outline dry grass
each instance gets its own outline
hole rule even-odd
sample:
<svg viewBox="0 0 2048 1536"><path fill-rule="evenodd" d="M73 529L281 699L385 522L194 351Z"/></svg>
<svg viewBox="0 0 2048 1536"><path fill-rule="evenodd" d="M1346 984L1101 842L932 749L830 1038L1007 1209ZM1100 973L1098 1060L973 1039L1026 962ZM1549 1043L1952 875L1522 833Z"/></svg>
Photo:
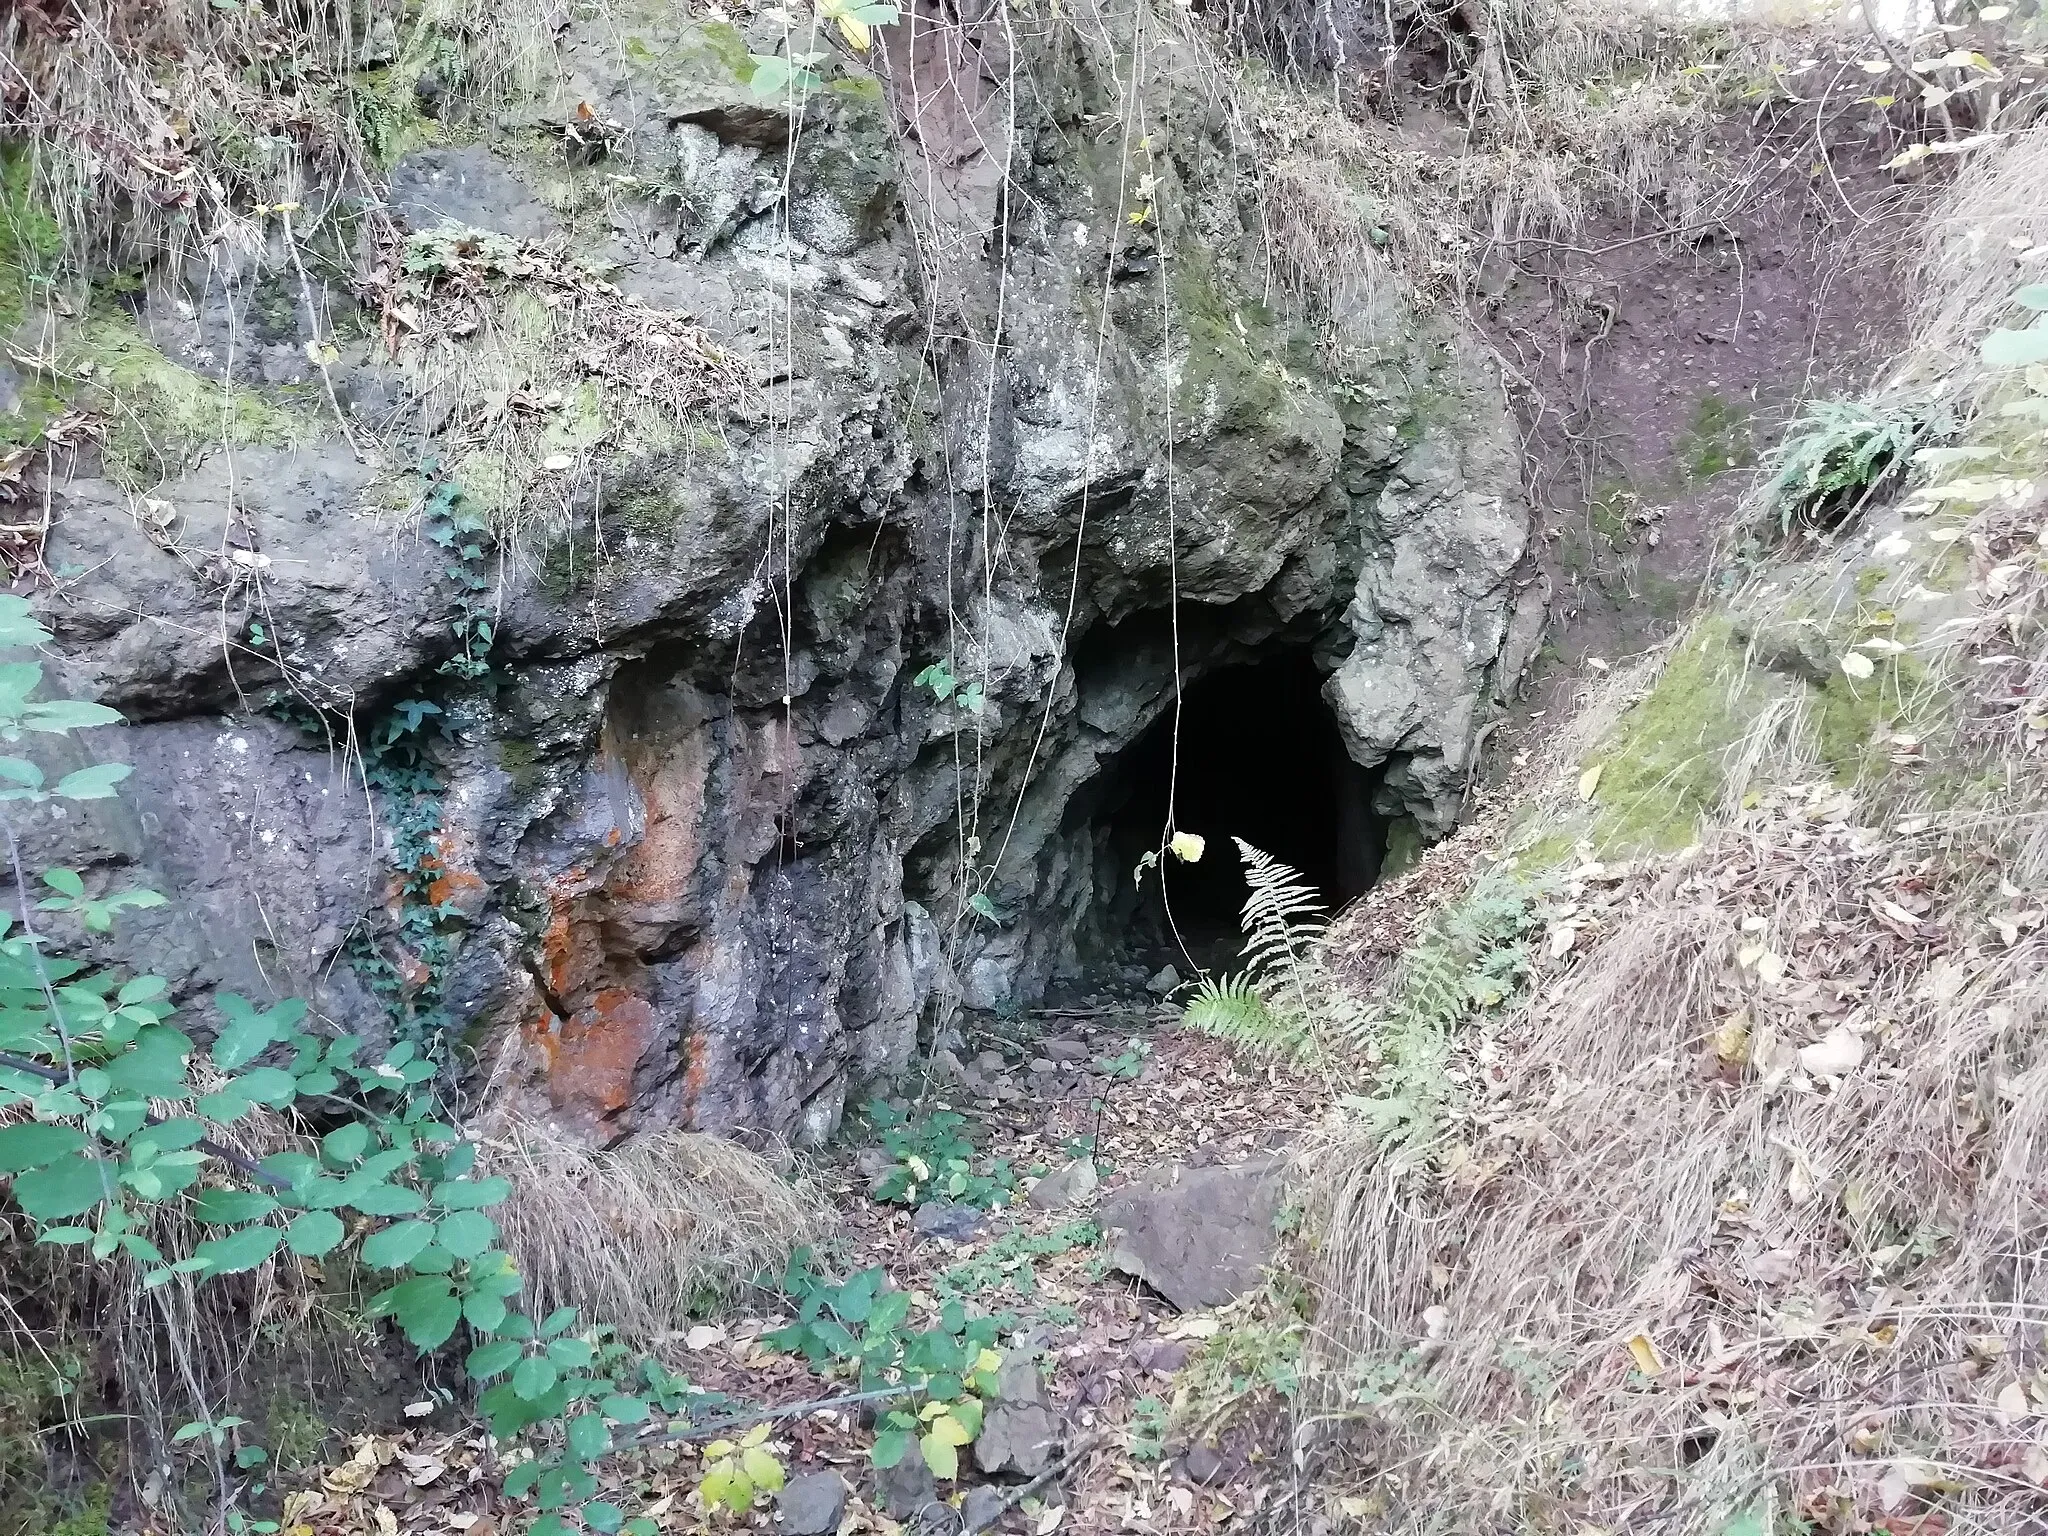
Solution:
<svg viewBox="0 0 2048 1536"><path fill-rule="evenodd" d="M1931 380L1943 381L1951 399L1975 405L1989 381L1976 364L1979 338L1997 325L2022 323L2024 313L2013 308L2010 296L2023 284L2048 280L2048 125L2018 131L2002 146L1977 152L1928 219L1928 234L1912 275L1911 344L1890 388L1926 387Z"/></svg>
<svg viewBox="0 0 2048 1536"><path fill-rule="evenodd" d="M505 1244L527 1280L526 1303L536 1317L567 1304L614 1326L622 1338L650 1344L686 1321L693 1309L723 1290L784 1263L793 1248L821 1234L826 1215L812 1191L781 1176L764 1156L707 1133L661 1132L636 1137L613 1149L594 1150L537 1124L502 1129L486 1143L485 1164L514 1183L515 1196L497 1211Z"/></svg>
<svg viewBox="0 0 2048 1536"><path fill-rule="evenodd" d="M262 206L297 205L297 235L309 241L368 191L395 124L417 116L410 103L412 82L431 69L445 89L449 107L492 100L531 85L552 53L549 0L435 0L365 25L365 11L342 0L288 0L266 5L220 5L208 0L70 0L63 2L12 5L0 20L0 131L24 144L35 199L54 213L77 271L205 252L212 261L263 250Z"/></svg>
<svg viewBox="0 0 2048 1536"><path fill-rule="evenodd" d="M1526 1007L1465 1043L1458 1069L1473 1084L1460 1121L1427 1150L1395 1154L1356 1134L1326 1148L1316 1188L1322 1404L1372 1471L1366 1497L1379 1529L1484 1533L1583 1527L1719 1532L1754 1510L1760 1530L2017 1532L2048 1515L2048 1373L2044 1373L2048 1140L2048 722L2031 701L2048 678L2048 577L2038 557L2044 507L2022 496L1971 525L1972 621L1922 647L1925 664L1953 679L1954 729L1916 765L1840 788L1820 765L1813 722L1780 698L1731 754L1737 794L1694 849L1632 869L1581 868L1553 922L1576 940L1541 963Z"/></svg>

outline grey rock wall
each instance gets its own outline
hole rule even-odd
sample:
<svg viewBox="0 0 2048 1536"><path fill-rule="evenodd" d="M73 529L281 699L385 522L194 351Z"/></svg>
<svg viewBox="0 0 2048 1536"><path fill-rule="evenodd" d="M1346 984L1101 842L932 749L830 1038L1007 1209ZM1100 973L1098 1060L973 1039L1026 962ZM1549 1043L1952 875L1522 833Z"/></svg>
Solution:
<svg viewBox="0 0 2048 1536"><path fill-rule="evenodd" d="M1158 619L1179 601L1187 678L1287 643L1327 659L1329 703L1358 762L1383 767L1380 810L1441 834L1457 812L1473 735L1533 643L1514 580L1527 532L1507 415L1489 368L1444 319L1418 315L1376 351L1331 364L1263 285L1255 201L1217 101L1159 39L1142 94L1148 148L1119 144L1113 15L998 34L993 20L892 32L871 80L855 64L794 123L733 79L734 35L654 8L565 33L561 90L487 142L421 151L391 173L393 217L417 231L450 217L557 254L605 258L623 295L699 324L748 376L742 396L690 423L607 417L495 547L493 681L451 680L453 584L394 492L461 469L475 422L444 381L487 370L492 326L399 347L353 343L333 370L359 442L215 452L145 496L85 474L58 488L52 562L72 575L46 599L72 681L134 721L93 748L137 763L136 794L81 835L37 833L104 886L146 875L175 899L104 943L106 955L162 967L201 1008L207 987L307 994L335 1027L388 1032L431 1001L475 1093L601 1139L668 1124L815 1139L830 1132L854 1086L900 1072L957 1008L1017 1005L1087 961L1116 879L1087 791L1172 701ZM436 701L428 802L365 787L362 753L402 701ZM218 282L162 313L158 342L188 365L208 363L191 338L230 329L238 290ZM601 161L561 153L559 125L584 109L615 126ZM942 658L978 707L914 681ZM1136 176L1153 177L1150 221L1129 218ZM399 979L375 995L362 973L373 955ZM532 392L567 362L536 349ZM402 870L432 881L424 915ZM1011 95L1008 56L1035 86Z"/></svg>

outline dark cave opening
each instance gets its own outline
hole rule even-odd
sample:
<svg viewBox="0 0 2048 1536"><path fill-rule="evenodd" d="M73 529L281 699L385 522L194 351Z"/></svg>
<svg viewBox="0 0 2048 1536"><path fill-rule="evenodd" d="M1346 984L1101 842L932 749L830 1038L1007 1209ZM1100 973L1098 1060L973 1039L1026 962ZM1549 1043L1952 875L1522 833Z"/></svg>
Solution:
<svg viewBox="0 0 2048 1536"><path fill-rule="evenodd" d="M1368 889L1377 877L1385 847L1385 821L1371 809L1376 774L1352 762L1321 691L1324 677L1304 648L1213 671L1184 687L1175 762L1175 719L1171 709L1108 765L1093 818L1099 831L1106 826L1116 885L1103 938L1147 949L1184 949L1198 964L1223 964L1234 953L1247 886L1235 836L1292 866L1319 890L1331 912ZM1158 848L1168 821L1171 784L1174 830L1198 834L1207 841L1204 856L1191 865L1163 855L1163 868L1135 881L1132 871L1147 852Z"/></svg>

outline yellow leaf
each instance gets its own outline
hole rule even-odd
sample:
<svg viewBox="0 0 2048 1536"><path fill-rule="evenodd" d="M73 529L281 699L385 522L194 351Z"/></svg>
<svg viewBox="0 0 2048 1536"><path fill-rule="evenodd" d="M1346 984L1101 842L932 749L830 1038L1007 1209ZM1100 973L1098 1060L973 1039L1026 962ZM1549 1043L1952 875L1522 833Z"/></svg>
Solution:
<svg viewBox="0 0 2048 1536"><path fill-rule="evenodd" d="M779 1489L785 1484L784 1471L779 1461L771 1454L758 1448L749 1448L742 1453L741 1464L742 1471L756 1488L771 1491Z"/></svg>
<svg viewBox="0 0 2048 1536"><path fill-rule="evenodd" d="M1604 764L1596 764L1584 771L1579 780L1578 790L1581 800L1592 802L1597 790L1604 768Z"/></svg>
<svg viewBox="0 0 2048 1536"><path fill-rule="evenodd" d="M841 14L836 19L839 30L849 45L858 51L866 52L871 45L872 35L868 24L850 15Z"/></svg>
<svg viewBox="0 0 2048 1536"><path fill-rule="evenodd" d="M1666 1364L1650 1337L1644 1333L1637 1333L1628 1340L1627 1346L1638 1368L1646 1375L1660 1375L1666 1368Z"/></svg>
<svg viewBox="0 0 2048 1536"><path fill-rule="evenodd" d="M1176 832L1171 839L1169 845L1171 852L1184 863L1198 863L1205 852L1205 839L1199 835L1185 832Z"/></svg>
<svg viewBox="0 0 2048 1536"><path fill-rule="evenodd" d="M1003 1362L1002 1354L996 1350L984 1348L978 1355L974 1367L975 1372L990 1372L999 1370Z"/></svg>
<svg viewBox="0 0 2048 1536"><path fill-rule="evenodd" d="M738 1448L733 1441L721 1439L712 1443L705 1448L702 1454L707 1461L715 1460L732 1455Z"/></svg>
<svg viewBox="0 0 2048 1536"><path fill-rule="evenodd" d="M1739 1010L1724 1020L1713 1035L1713 1047L1716 1055L1723 1061L1738 1065L1748 1061L1750 1037L1750 1019L1746 1010Z"/></svg>
<svg viewBox="0 0 2048 1536"><path fill-rule="evenodd" d="M968 1444L973 1438L960 1420L947 1413L933 1421L929 1432L932 1436L955 1446Z"/></svg>
<svg viewBox="0 0 2048 1536"><path fill-rule="evenodd" d="M756 1426L747 1433L740 1443L746 1447L755 1447L764 1443L768 1438L771 1428L770 1423L765 1422Z"/></svg>

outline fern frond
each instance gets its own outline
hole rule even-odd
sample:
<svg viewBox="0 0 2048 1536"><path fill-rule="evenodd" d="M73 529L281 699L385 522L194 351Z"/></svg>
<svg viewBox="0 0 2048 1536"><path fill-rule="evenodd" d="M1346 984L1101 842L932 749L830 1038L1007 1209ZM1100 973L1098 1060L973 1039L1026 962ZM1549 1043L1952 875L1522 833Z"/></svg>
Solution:
<svg viewBox="0 0 2048 1536"><path fill-rule="evenodd" d="M1327 922L1327 913L1316 892L1293 868L1240 838L1233 838L1245 866L1249 894L1242 910L1242 925L1245 935L1243 954L1249 976L1287 987L1294 1006L1305 1015L1311 1009L1302 971Z"/></svg>
<svg viewBox="0 0 2048 1536"><path fill-rule="evenodd" d="M1301 1016L1270 1006L1247 971L1219 978L1204 977L1182 1014L1182 1023L1229 1043L1264 1054L1293 1060L1307 1053L1311 1037Z"/></svg>

